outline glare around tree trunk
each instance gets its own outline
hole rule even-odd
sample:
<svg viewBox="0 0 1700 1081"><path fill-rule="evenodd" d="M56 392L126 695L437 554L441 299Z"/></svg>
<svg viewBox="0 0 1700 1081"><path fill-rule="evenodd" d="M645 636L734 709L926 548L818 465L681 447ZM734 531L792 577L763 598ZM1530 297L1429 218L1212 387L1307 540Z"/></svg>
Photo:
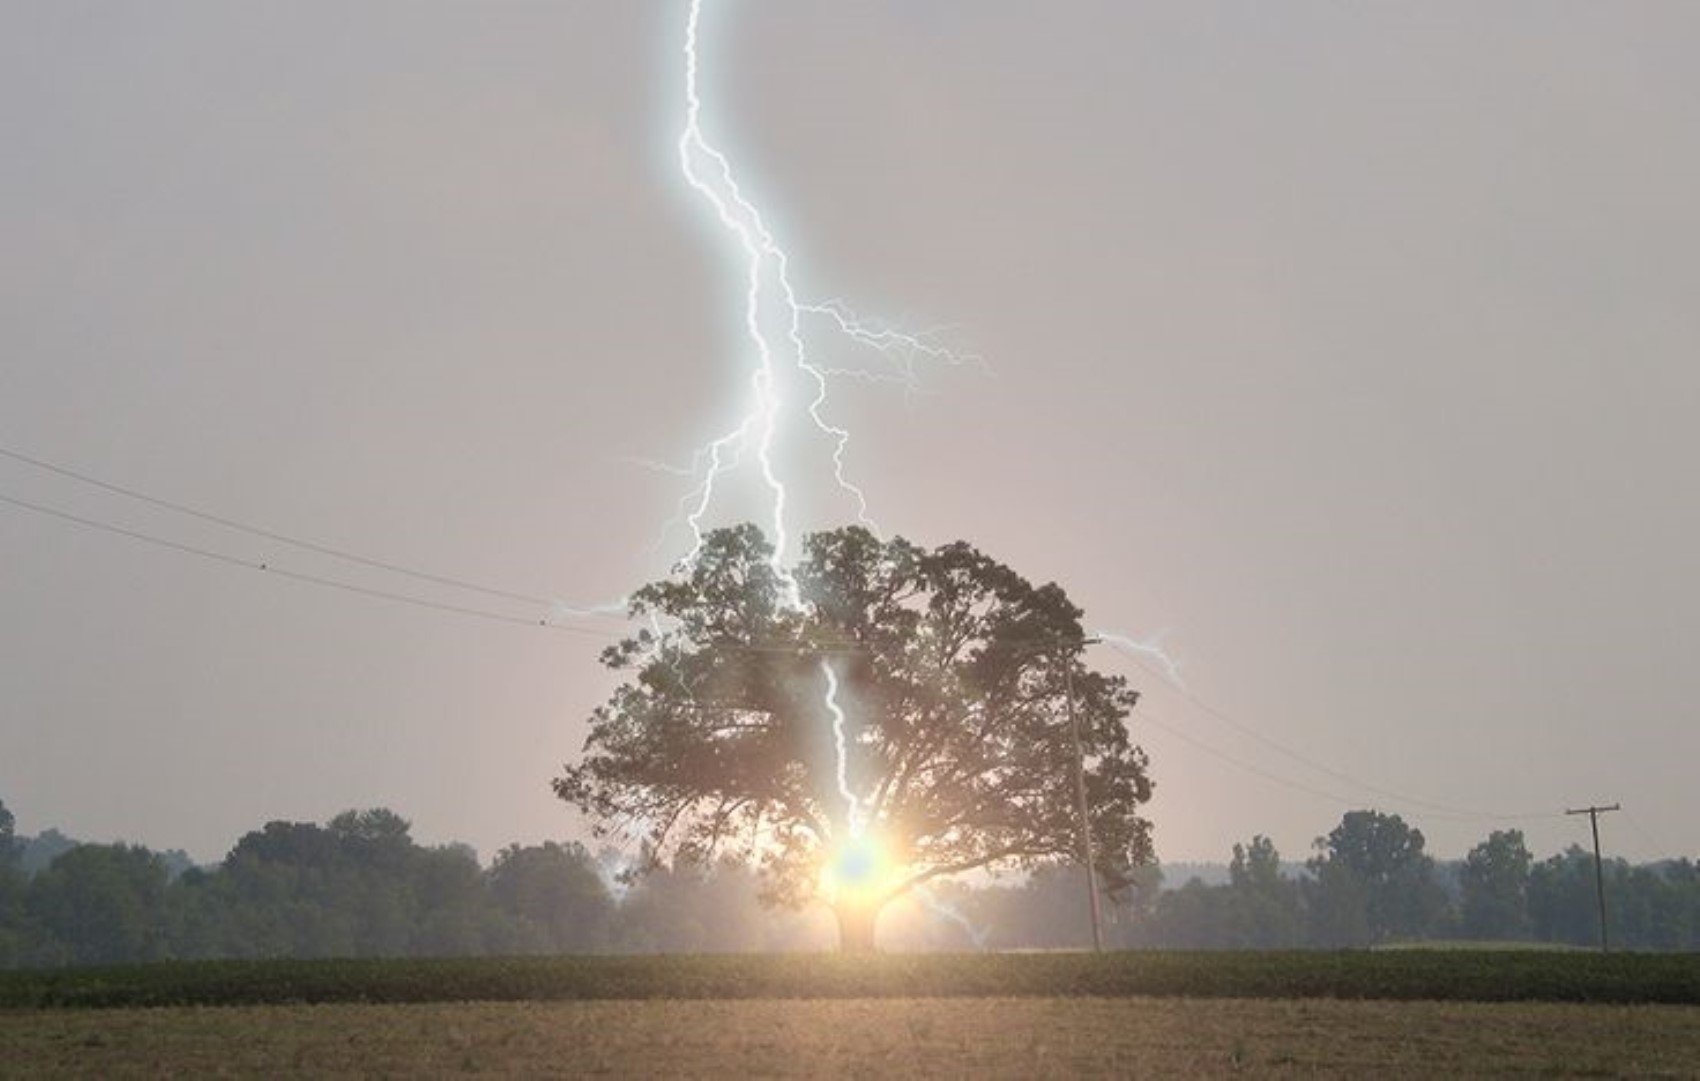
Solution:
<svg viewBox="0 0 1700 1081"><path fill-rule="evenodd" d="M874 934L880 907L872 905L843 903L835 907L840 935L840 952L847 955L862 955L875 953Z"/></svg>

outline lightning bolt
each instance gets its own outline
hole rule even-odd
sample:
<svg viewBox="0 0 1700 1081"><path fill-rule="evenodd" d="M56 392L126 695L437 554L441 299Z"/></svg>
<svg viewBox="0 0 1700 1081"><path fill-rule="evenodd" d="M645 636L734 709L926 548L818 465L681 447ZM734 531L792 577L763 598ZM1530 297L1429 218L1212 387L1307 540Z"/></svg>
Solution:
<svg viewBox="0 0 1700 1081"><path fill-rule="evenodd" d="M707 470L695 507L685 516L695 542L685 562L694 561L703 543L702 524L727 466L727 454L737 446L752 446L769 498L773 543L770 564L782 587L784 604L796 610L802 607L799 586L785 564L790 535L787 512L788 494L774 461L774 441L785 404L776 384L779 359L768 331L764 302L777 289L782 307L788 361L812 380L817 392L807 408L808 417L834 443L835 478L856 499L860 515L866 519L866 495L844 477L843 456L849 442L849 431L826 422L821 413L828 391L826 376L809 361L802 334L803 307L790 280L788 257L767 227L757 207L742 193L728 157L709 142L702 128L702 101L699 82L699 34L703 0L691 0L684 47L686 118L678 143L679 166L687 183L712 208L727 233L734 239L748 268L743 323L757 362L751 376L752 405L736 427L707 445Z"/></svg>
<svg viewBox="0 0 1700 1081"><path fill-rule="evenodd" d="M838 789L848 808L847 821L851 838L860 836L865 825L865 812L849 781L846 717L838 700L838 680L829 662L823 657L819 663L827 684L825 703L831 716L835 751L835 773Z"/></svg>
<svg viewBox="0 0 1700 1081"><path fill-rule="evenodd" d="M793 283L790 257L740 184L730 158L705 134L699 39L705 0L690 0L683 47L685 118L677 144L678 167L687 185L713 214L744 269L742 328L752 355L748 405L734 426L695 451L688 470L644 461L645 466L701 479L681 500L675 518L662 528L662 541L683 520L693 544L679 565L689 567L699 557L705 540L705 523L729 473L748 454L756 465L766 497L772 549L768 562L780 586L782 607L802 611L801 587L786 564L791 540L791 499L778 462L776 443L784 422L806 424L830 449L832 482L855 506L858 521L878 535L883 532L871 516L867 493L849 477L850 431L826 417L832 377L896 384L912 395L919 387L920 364L988 367L979 356L960 354L938 343L931 333L913 334L861 317L843 300L804 301ZM824 702L830 718L837 792L844 802L850 835L859 835L865 825L865 809L850 783L848 763L850 738L837 675L824 657L818 666L825 682ZM806 332L813 325L845 342L880 355L888 370L826 367L813 360ZM1177 686L1182 686L1177 662L1162 648L1159 636L1141 641L1115 632L1099 635L1133 656L1154 660Z"/></svg>
<svg viewBox="0 0 1700 1081"><path fill-rule="evenodd" d="M923 885L915 888L913 892L921 906L937 917L953 924L966 933L977 950L985 950L992 930L990 927L979 927L965 914Z"/></svg>
<svg viewBox="0 0 1700 1081"><path fill-rule="evenodd" d="M745 282L742 324L755 361L749 377L750 403L736 425L695 452L691 473L703 479L681 502L680 514L692 537L692 548L681 563L688 567L700 554L705 539L704 524L726 476L745 452L752 454L766 492L772 545L769 564L781 587L781 605L797 612L803 608L800 586L786 564L791 535L789 494L776 459L775 441L785 420L804 420L829 444L833 482L854 504L858 521L878 534L882 532L870 513L868 496L848 475L849 430L827 419L831 375L889 380L913 390L917 384L916 365L921 359L957 365L977 358L961 357L924 337L865 322L841 301L804 302L792 282L789 258L752 200L742 190L729 157L710 141L704 130L699 50L703 0L690 0L683 51L685 70L685 122L677 144L678 165L685 181L713 213L744 265ZM882 354L895 368L890 374L822 367L811 358L804 329L807 322L821 323L850 342ZM849 782L847 720L839 702L837 674L823 658L819 667L826 682L825 703L832 720L836 782L853 836L863 827L863 808ZM790 380L802 384L807 393L796 400L786 396Z"/></svg>

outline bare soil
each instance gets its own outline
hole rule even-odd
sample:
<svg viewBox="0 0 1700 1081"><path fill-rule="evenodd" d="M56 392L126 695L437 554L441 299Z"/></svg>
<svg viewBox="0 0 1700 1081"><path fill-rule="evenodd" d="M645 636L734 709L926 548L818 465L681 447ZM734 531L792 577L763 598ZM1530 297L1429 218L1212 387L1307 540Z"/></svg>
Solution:
<svg viewBox="0 0 1700 1081"><path fill-rule="evenodd" d="M1700 1007L1172 998L890 999L684 1001L680 1000L230 1007L0 1012L0 1076L315 1075L436 1075L467 1072L571 1076L902 1077L1202 1076L1229 1075L1437 1076L1442 1075L1700 1076Z"/></svg>

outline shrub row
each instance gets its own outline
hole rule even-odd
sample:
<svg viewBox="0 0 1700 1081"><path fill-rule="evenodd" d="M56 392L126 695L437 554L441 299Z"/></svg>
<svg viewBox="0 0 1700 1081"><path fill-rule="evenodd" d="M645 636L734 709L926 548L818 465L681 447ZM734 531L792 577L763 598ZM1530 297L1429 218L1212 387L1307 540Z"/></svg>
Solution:
<svg viewBox="0 0 1700 1081"><path fill-rule="evenodd" d="M607 999L1162 996L1700 1004L1700 955L1550 953L1533 951L1425 950L1366 952L1128 952L1107 954L893 955L863 958L815 955L213 961L0 972L0 1008L25 1009L364 1002L371 1003Z"/></svg>

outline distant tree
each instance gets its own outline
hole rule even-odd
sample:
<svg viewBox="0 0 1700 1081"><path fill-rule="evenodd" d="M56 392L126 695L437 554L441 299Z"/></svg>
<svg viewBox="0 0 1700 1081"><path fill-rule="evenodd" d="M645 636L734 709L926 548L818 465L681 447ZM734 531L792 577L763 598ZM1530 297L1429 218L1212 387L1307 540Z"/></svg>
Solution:
<svg viewBox="0 0 1700 1081"><path fill-rule="evenodd" d="M1232 912L1232 945L1244 948L1276 948L1297 945L1302 933L1302 913L1298 883L1282 874L1279 852L1268 836L1256 835L1247 845L1235 844L1230 865L1229 901Z"/></svg>
<svg viewBox="0 0 1700 1081"><path fill-rule="evenodd" d="M1037 868L1017 885L996 889L987 900L993 902L971 905L975 920L988 934L987 944L993 949L1077 949L1090 946L1092 942L1084 873L1078 865L1057 864ZM1107 914L1114 906L1105 906Z"/></svg>
<svg viewBox="0 0 1700 1081"><path fill-rule="evenodd" d="M184 875L188 886L228 900L227 909L192 904L188 909L217 916L225 949L241 956L401 956L471 951L480 948L487 924L480 913L481 875L474 855L465 848L426 849L413 844L406 819L383 808L340 813L323 827L308 823L272 822L240 839L214 876Z"/></svg>
<svg viewBox="0 0 1700 1081"><path fill-rule="evenodd" d="M587 813L601 832L641 825L651 861L710 864L726 853L762 869L766 899L793 906L820 894L825 872L846 951L871 950L876 916L887 902L932 879L982 867L1031 867L1078 860L1079 844L1065 703L1065 673L1073 674L1099 872L1107 889L1120 890L1151 854L1149 824L1138 813L1151 794L1144 753L1129 740L1125 721L1138 696L1123 681L1082 664L1080 613L1055 584L1038 587L963 542L929 550L852 527L809 537L795 574L799 604L759 530L745 526L713 532L682 574L636 591L629 610L654 626L605 651L604 664L632 675L593 716L584 756L553 783L558 796ZM844 775L835 766L828 682L834 678L846 719Z"/></svg>
<svg viewBox="0 0 1700 1081"><path fill-rule="evenodd" d="M1630 921L1624 931L1636 944L1650 949L1691 951L1700 946L1700 867L1687 858L1634 868L1630 874L1628 886L1634 901L1629 908Z"/></svg>
<svg viewBox="0 0 1700 1081"><path fill-rule="evenodd" d="M615 904L591 857L581 845L550 842L535 846L512 845L498 853L488 873L488 886L496 905L524 928L521 949L530 952L556 953L591 952L604 946Z"/></svg>
<svg viewBox="0 0 1700 1081"><path fill-rule="evenodd" d="M168 957L164 900L169 875L163 859L143 847L118 844L83 844L63 854L31 881L26 902L33 918L61 947L64 960L81 964L151 961Z"/></svg>
<svg viewBox="0 0 1700 1081"><path fill-rule="evenodd" d="M357 953L375 956L407 955L417 952L417 923L423 913L410 878L418 851L410 835L410 822L386 808L346 811L330 819L325 828L334 840L347 871L335 880L336 891L326 898L327 906L353 922Z"/></svg>
<svg viewBox="0 0 1700 1081"><path fill-rule="evenodd" d="M1427 935L1446 909L1445 896L1433 880L1433 862L1424 852L1425 839L1420 831L1406 824L1400 816L1368 810L1348 811L1334 830L1316 842L1317 855L1307 864L1314 878L1310 884L1310 910L1314 934L1323 945L1354 945Z"/></svg>
<svg viewBox="0 0 1700 1081"><path fill-rule="evenodd" d="M366 810L347 810L333 817L326 825L326 830L339 845L342 852L358 864L369 867L398 867L404 863L415 846L410 834L411 823L386 807Z"/></svg>
<svg viewBox="0 0 1700 1081"><path fill-rule="evenodd" d="M21 852L16 840L15 829L15 819L12 813L5 805L4 801L0 799L0 871L8 870L17 865Z"/></svg>
<svg viewBox="0 0 1700 1081"><path fill-rule="evenodd" d="M700 953L753 952L768 950L774 921L763 916L759 882L743 865L730 861L705 865L676 860L672 866L655 868L632 883L621 904L614 931L616 948L623 952Z"/></svg>
<svg viewBox="0 0 1700 1081"><path fill-rule="evenodd" d="M1529 913L1535 937L1541 941L1562 942L1578 945L1592 945L1598 942L1598 919L1592 853L1572 844L1562 853L1535 864L1531 869L1527 891Z"/></svg>
<svg viewBox="0 0 1700 1081"><path fill-rule="evenodd" d="M226 867L242 862L269 863L329 868L337 862L341 851L336 837L327 830L313 823L270 821L258 830L242 835L223 862Z"/></svg>
<svg viewBox="0 0 1700 1081"><path fill-rule="evenodd" d="M29 936L25 927L24 892L24 877L20 869L22 846L15 840L15 819L0 800L0 968L11 967L21 963L29 946Z"/></svg>
<svg viewBox="0 0 1700 1081"><path fill-rule="evenodd" d="M1207 885L1200 877L1189 877L1180 888L1166 892L1158 899L1153 920L1153 943L1168 948L1195 949L1223 949L1233 945L1236 916L1231 888L1221 885Z"/></svg>
<svg viewBox="0 0 1700 1081"><path fill-rule="evenodd" d="M170 878L174 880L197 866L193 858L182 848L164 850L159 853L167 868Z"/></svg>
<svg viewBox="0 0 1700 1081"><path fill-rule="evenodd" d="M1529 934L1528 881L1533 860L1520 830L1493 831L1469 852L1458 875L1462 894L1461 913L1462 931L1468 937L1478 939L1520 939Z"/></svg>
<svg viewBox="0 0 1700 1081"><path fill-rule="evenodd" d="M496 934L497 922L475 851L464 843L414 848L405 873L409 904L415 922L409 935L408 953L415 956L465 956L483 953Z"/></svg>
<svg viewBox="0 0 1700 1081"><path fill-rule="evenodd" d="M26 876L32 876L47 868L60 855L77 846L78 842L53 828L49 828L32 837L19 838L17 842L21 869Z"/></svg>

